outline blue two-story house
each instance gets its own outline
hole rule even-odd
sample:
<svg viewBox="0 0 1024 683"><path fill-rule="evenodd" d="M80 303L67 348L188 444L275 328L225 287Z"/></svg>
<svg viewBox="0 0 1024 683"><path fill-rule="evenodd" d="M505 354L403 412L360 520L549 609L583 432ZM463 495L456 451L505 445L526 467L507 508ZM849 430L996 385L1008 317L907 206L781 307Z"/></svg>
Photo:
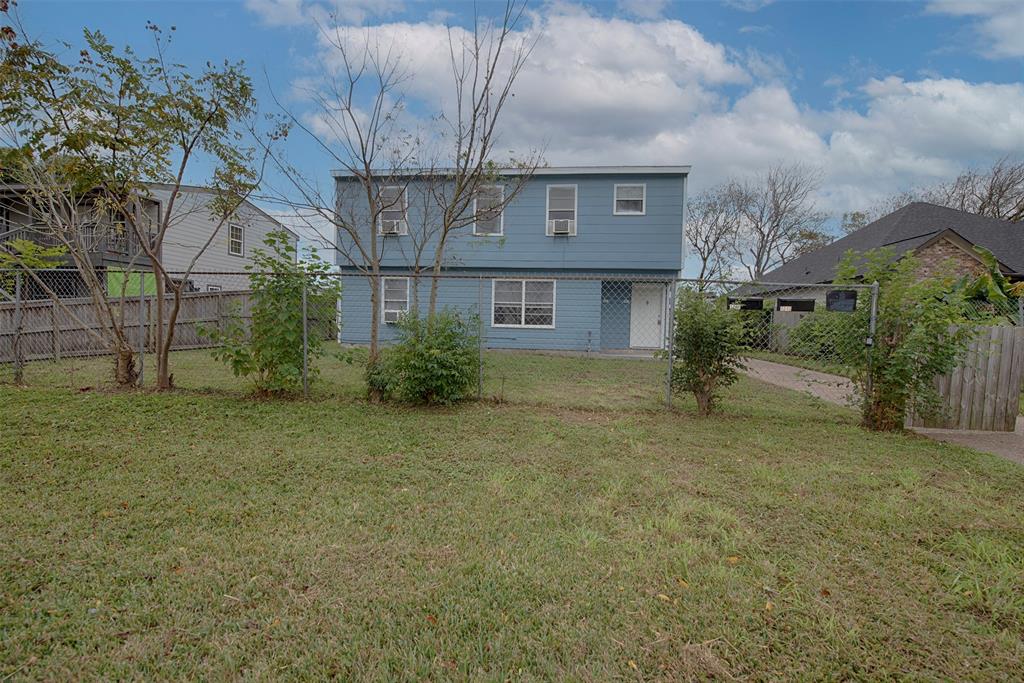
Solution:
<svg viewBox="0 0 1024 683"><path fill-rule="evenodd" d="M475 209L476 221L454 232L444 252L444 277L439 280L438 307L480 314L484 341L489 348L595 351L650 350L664 346L671 280L681 275L684 257L683 228L689 166L618 166L614 167L549 167L537 169L499 213ZM389 206L368 229L375 229L381 256L380 337L385 342L394 336L394 321L414 306L427 310L431 279L413 275L417 262L426 269L434 255L429 202L422 200L418 179L414 175L380 190ZM370 340L370 278L346 276L341 307L341 342L361 344ZM335 173L339 212L354 211L345 205L360 206L360 184L349 174ZM501 203L504 177L515 183L515 170L499 174L495 183L479 193L478 202ZM342 272L353 273L351 239L340 230L338 264Z"/></svg>

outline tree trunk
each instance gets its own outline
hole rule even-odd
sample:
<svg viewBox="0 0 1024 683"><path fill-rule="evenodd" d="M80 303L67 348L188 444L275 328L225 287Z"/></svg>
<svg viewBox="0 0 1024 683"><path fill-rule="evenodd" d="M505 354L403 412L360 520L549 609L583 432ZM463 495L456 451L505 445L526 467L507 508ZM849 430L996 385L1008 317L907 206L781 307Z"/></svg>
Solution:
<svg viewBox="0 0 1024 683"><path fill-rule="evenodd" d="M880 398L877 394L868 398L861 426L873 431L890 432L903 431L907 404L903 402L897 404Z"/></svg>
<svg viewBox="0 0 1024 683"><path fill-rule="evenodd" d="M174 291L174 302L167 323L165 337L162 341L160 351L157 356L157 390L168 390L173 388L173 376L170 371L169 362L169 353L173 344L176 323L176 319L180 311L181 299L181 284Z"/></svg>
<svg viewBox="0 0 1024 683"><path fill-rule="evenodd" d="M371 320L370 341L366 368L368 374L373 368L379 361L379 334L381 303L381 280L376 269L369 277L371 285ZM383 398L382 392L369 383L368 388L368 397L373 402L380 402Z"/></svg>
<svg viewBox="0 0 1024 683"><path fill-rule="evenodd" d="M699 414L705 416L709 415L712 413L714 405L714 398L711 391L702 389L693 392L696 399Z"/></svg>
<svg viewBox="0 0 1024 683"><path fill-rule="evenodd" d="M115 377L116 381L119 386L132 386L138 381L138 374L135 359L135 355L132 348L123 344L119 344L116 350L116 356Z"/></svg>
<svg viewBox="0 0 1024 683"><path fill-rule="evenodd" d="M446 244L447 230L443 230L436 249L432 269L431 288L427 314L428 319L432 318L436 311L438 297L438 293L443 262L443 255Z"/></svg>
<svg viewBox="0 0 1024 683"><path fill-rule="evenodd" d="M156 385L158 389L162 388L160 385L161 378L164 376L161 367L164 357L164 310L166 290L165 287L165 277L163 273L156 275L156 308L154 336L154 353L157 364L157 380Z"/></svg>

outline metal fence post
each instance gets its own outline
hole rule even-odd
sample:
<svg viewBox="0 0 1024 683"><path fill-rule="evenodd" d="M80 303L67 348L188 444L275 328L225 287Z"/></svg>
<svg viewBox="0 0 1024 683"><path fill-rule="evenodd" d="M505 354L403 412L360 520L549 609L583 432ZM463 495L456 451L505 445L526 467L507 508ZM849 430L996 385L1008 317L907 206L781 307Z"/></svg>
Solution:
<svg viewBox="0 0 1024 683"><path fill-rule="evenodd" d="M304 276L302 288L302 369L303 392L304 396L308 398L309 394L308 369L308 313L307 290L307 280Z"/></svg>
<svg viewBox="0 0 1024 683"><path fill-rule="evenodd" d="M483 315L483 278L478 276L478 377L478 400L483 399L483 325L482 321Z"/></svg>
<svg viewBox="0 0 1024 683"><path fill-rule="evenodd" d="M21 344L21 339L23 323L22 298L22 273L18 272L15 276L15 286L14 331L13 344L14 366L14 377L15 383L19 385L23 383L23 368Z"/></svg>
<svg viewBox="0 0 1024 683"><path fill-rule="evenodd" d="M666 375L666 407L672 408L672 380L674 360L674 345L675 327L674 323L675 315L675 302L677 283L673 280L669 285L669 295L668 299L669 303L667 331L667 349L668 365Z"/></svg>
<svg viewBox="0 0 1024 683"><path fill-rule="evenodd" d="M145 294L145 271L138 272L139 282L138 323L138 327L139 337L138 341L139 355L139 368L137 384L141 388L144 384L144 375L146 344L146 326L145 315L146 311Z"/></svg>
<svg viewBox="0 0 1024 683"><path fill-rule="evenodd" d="M870 401L873 390L873 372L874 338L876 333L878 300L879 294L879 283L876 281L871 284L871 300L869 316L869 323L868 336L865 341L868 356L867 395L866 400Z"/></svg>

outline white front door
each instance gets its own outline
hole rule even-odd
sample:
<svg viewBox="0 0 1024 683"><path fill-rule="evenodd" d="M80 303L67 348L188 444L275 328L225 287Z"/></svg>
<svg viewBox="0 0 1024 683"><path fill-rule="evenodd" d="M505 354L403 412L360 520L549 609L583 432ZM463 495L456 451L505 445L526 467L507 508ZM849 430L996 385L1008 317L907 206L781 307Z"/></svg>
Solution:
<svg viewBox="0 0 1024 683"><path fill-rule="evenodd" d="M660 348L663 343L663 334L662 327L664 286L656 283L633 283L631 294L630 319L630 348Z"/></svg>

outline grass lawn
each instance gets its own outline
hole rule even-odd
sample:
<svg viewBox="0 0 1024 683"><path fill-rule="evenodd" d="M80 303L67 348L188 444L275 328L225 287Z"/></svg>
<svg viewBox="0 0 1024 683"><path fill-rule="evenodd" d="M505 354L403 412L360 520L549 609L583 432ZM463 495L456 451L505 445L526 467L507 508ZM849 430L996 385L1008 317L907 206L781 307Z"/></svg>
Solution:
<svg viewBox="0 0 1024 683"><path fill-rule="evenodd" d="M483 397L497 401L537 405L549 404L571 407L656 409L662 406L665 398L666 362L639 358L617 359L508 351L486 351L484 357ZM225 364L213 359L209 350L174 351L171 363L175 386L194 392L229 394L242 397L252 392L252 385L248 380L234 376ZM316 363L321 377L310 387L313 398L355 400L365 397L364 371L365 349L328 344L324 356ZM24 372L24 383L30 387L95 388L112 386L112 361L110 357L87 357L29 363ZM148 354L144 360L144 376L147 386L154 386L156 360ZM0 384L11 381L12 368L0 365Z"/></svg>
<svg viewBox="0 0 1024 683"><path fill-rule="evenodd" d="M443 410L372 406L340 390L309 401L256 401L216 386L165 394L0 386L0 639L0 678L171 678L514 679L861 678L1019 679L1024 676L1024 467L910 435L874 435L859 430L852 412L746 379L729 391L721 416L695 418L687 400L678 412L621 408L621 381L635 382L635 401L658 401L657 368L641 361L598 361L586 376L576 360L508 355L491 361L507 368L506 391L529 392L535 404L486 402ZM546 390L528 371L554 376Z"/></svg>

